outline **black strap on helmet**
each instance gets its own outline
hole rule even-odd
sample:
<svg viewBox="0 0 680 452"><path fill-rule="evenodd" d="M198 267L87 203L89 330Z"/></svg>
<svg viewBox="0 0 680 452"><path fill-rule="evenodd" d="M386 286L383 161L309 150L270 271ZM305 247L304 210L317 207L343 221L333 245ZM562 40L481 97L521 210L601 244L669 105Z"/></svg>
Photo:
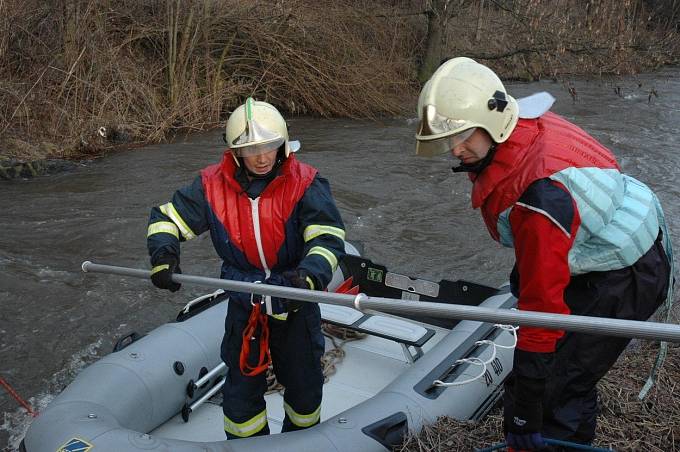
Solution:
<svg viewBox="0 0 680 452"><path fill-rule="evenodd" d="M489 110L497 110L502 113L508 104L508 102L505 93L497 90L494 94L492 98L488 100L487 107L488 105Z"/></svg>

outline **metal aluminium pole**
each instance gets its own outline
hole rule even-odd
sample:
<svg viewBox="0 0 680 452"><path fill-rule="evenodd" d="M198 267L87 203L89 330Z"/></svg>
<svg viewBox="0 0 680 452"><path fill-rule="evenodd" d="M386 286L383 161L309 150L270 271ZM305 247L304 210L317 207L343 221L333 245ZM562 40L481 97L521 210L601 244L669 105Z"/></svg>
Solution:
<svg viewBox="0 0 680 452"><path fill-rule="evenodd" d="M173 274L172 280L178 283L226 289L231 291L273 296L303 301L353 307L362 311L368 309L397 315L414 314L445 318L548 328L584 333L675 342L680 343L680 325L663 323L606 318L534 312L440 303L423 302L377 297L370 297L364 294L354 295L317 291L222 279L178 274ZM138 269L97 264L87 261L82 264L83 272L94 272L128 276L146 279L150 278L150 271Z"/></svg>

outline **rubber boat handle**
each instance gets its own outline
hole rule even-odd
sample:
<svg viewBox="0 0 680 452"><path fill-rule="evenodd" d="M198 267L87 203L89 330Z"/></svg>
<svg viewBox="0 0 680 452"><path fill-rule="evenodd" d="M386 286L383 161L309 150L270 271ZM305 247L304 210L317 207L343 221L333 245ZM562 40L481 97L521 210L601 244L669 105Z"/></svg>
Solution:
<svg viewBox="0 0 680 452"><path fill-rule="evenodd" d="M510 309L497 309L485 307L415 301L378 297L371 297L361 293L356 295L310 290L231 280L181 274L172 274L172 280L179 283L206 287L221 288L228 291L258 294L309 302L329 304L354 308L360 311L375 311L397 315L413 315L485 322L497 324L528 326L592 334L673 342L680 343L680 328L678 324L561 314L556 314ZM99 264L86 261L82 265L83 272L94 272L149 279L151 271L146 270ZM503 294L494 296L508 296Z"/></svg>

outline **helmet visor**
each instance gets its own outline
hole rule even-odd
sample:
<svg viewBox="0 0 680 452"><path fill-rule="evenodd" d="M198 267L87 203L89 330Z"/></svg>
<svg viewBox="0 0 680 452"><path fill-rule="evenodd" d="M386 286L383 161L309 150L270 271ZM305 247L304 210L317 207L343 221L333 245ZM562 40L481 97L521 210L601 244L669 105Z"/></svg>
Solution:
<svg viewBox="0 0 680 452"><path fill-rule="evenodd" d="M253 119L248 119L246 123L246 129L237 137L233 141L230 145L234 153L238 157L244 157L263 154L278 149L285 141L284 137L277 133L268 129Z"/></svg>
<svg viewBox="0 0 680 452"><path fill-rule="evenodd" d="M470 122L462 119L452 119L437 113L435 105L428 104L423 107L422 115L416 138L420 140L431 140L455 133L466 126Z"/></svg>
<svg viewBox="0 0 680 452"><path fill-rule="evenodd" d="M454 148L467 140L475 132L476 128L474 127L453 135L449 135L439 139L423 141L417 139L416 146L416 154L423 156L433 156L448 153Z"/></svg>
<svg viewBox="0 0 680 452"><path fill-rule="evenodd" d="M276 150L280 148L284 143L284 139L280 138L270 142L245 145L237 147L232 147L232 151L236 157L245 157L258 155L268 153Z"/></svg>

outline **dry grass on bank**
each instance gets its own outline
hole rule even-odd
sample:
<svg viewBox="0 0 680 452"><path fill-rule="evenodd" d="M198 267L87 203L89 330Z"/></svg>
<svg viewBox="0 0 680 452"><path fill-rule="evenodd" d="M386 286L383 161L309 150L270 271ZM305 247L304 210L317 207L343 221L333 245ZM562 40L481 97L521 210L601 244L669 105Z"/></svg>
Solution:
<svg viewBox="0 0 680 452"><path fill-rule="evenodd" d="M7 146L9 138L17 138L31 144L17 150L18 155L40 151L43 140L78 153L109 146L118 141L160 141L177 131L203 130L221 125L231 110L249 96L270 101L293 113L364 117L401 112L404 93L413 93L409 50L415 47L412 36L398 18L375 17L359 4L349 7L341 2L292 0L284 2L227 0L199 1L110 1L80 0L51 2L8 0L0 3L0 140Z"/></svg>
<svg viewBox="0 0 680 452"><path fill-rule="evenodd" d="M468 55L488 64L504 77L531 79L564 77L568 74L630 73L677 61L680 38L674 26L678 19L660 20L668 10L680 8L669 0L651 3L645 0L282 0L54 0L0 0L0 158L77 157L128 142L144 143L165 140L178 131L204 130L222 125L229 113L249 95L273 103L288 113L365 118L411 112L418 90L417 73L428 31L428 16L446 19L442 56Z"/></svg>
<svg viewBox="0 0 680 452"><path fill-rule="evenodd" d="M638 400L638 395L658 354L658 345L645 342L629 348L599 384L601 413L598 419L597 439L594 446L622 451L668 452L680 449L680 376L680 344L669 344L667 357L658 374L657 382L644 401ZM470 451L502 443L502 416L500 411L495 411L481 422L474 424L459 422L449 418L441 418L435 425L425 428L419 435L410 437L398 451L403 452Z"/></svg>

